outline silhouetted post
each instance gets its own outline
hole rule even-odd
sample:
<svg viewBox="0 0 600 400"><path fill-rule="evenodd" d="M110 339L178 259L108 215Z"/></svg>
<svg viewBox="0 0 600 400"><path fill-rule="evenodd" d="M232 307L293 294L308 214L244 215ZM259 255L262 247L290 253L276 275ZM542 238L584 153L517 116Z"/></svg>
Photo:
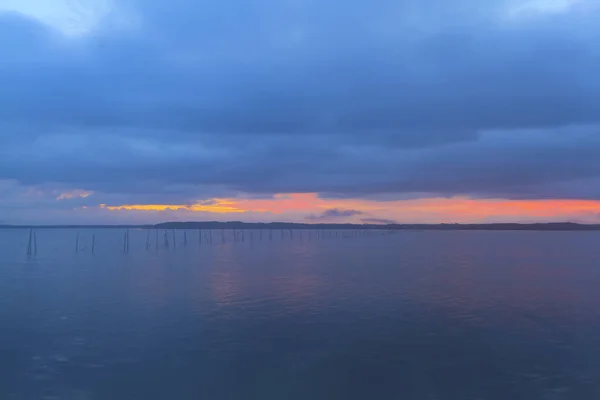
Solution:
<svg viewBox="0 0 600 400"><path fill-rule="evenodd" d="M269 239L271 242L273 238L272 233L272 229L269 229Z"/></svg>
<svg viewBox="0 0 600 400"><path fill-rule="evenodd" d="M241 241L244 242L245 240L245 229L241 229Z"/></svg>
<svg viewBox="0 0 600 400"><path fill-rule="evenodd" d="M147 232L146 249L148 252L150 245L150 231L148 228Z"/></svg>
<svg viewBox="0 0 600 400"><path fill-rule="evenodd" d="M173 244L173 248L176 249L176 242L175 229L172 229L172 234Z"/></svg>
<svg viewBox="0 0 600 400"><path fill-rule="evenodd" d="M289 230L290 236L290 240L293 240L293 233L292 229Z"/></svg>
<svg viewBox="0 0 600 400"><path fill-rule="evenodd" d="M95 252L95 234L93 234L92 241L92 247L91 251L93 255Z"/></svg>
<svg viewBox="0 0 600 400"><path fill-rule="evenodd" d="M213 230L209 229L209 243L213 244L212 243L212 231Z"/></svg>
<svg viewBox="0 0 600 400"><path fill-rule="evenodd" d="M158 228L156 228L155 231L155 247L157 251L158 249L159 245L158 241L159 243L159 235Z"/></svg>
<svg viewBox="0 0 600 400"><path fill-rule="evenodd" d="M164 235L164 244L167 249L169 246L168 237L168 233L166 229L165 228Z"/></svg>
<svg viewBox="0 0 600 400"><path fill-rule="evenodd" d="M78 253L79 245L79 232L77 232L76 235L76 241L75 252Z"/></svg>
<svg viewBox="0 0 600 400"><path fill-rule="evenodd" d="M34 230L33 235L34 251L34 255L37 255L37 234Z"/></svg>
<svg viewBox="0 0 600 400"><path fill-rule="evenodd" d="M184 230L184 247L188 246L187 245L187 230Z"/></svg>
<svg viewBox="0 0 600 400"><path fill-rule="evenodd" d="M32 230L30 227L29 234L28 244L27 251L27 255L30 256L31 256L32 250Z"/></svg>

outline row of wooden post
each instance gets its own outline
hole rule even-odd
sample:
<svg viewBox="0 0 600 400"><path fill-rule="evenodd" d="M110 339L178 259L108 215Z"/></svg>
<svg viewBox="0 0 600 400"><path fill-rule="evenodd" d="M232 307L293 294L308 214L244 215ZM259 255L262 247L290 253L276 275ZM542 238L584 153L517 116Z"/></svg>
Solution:
<svg viewBox="0 0 600 400"><path fill-rule="evenodd" d="M30 228L27 250L27 256L37 255L37 236L34 230ZM202 246L203 240L209 244L213 243L212 229L210 229L203 234L202 229L198 229L198 245ZM245 229L231 229L233 242L245 242ZM344 233L342 237L360 236L373 236L373 230L358 230L349 232L352 233L348 236ZM123 252L128 253L130 248L130 240L129 229L127 228L124 233L123 246ZM332 237L332 230L322 230L316 229L316 235L317 239L326 238L325 232L329 232L329 237ZM164 230L164 247L169 248L171 244L169 240L168 230ZM79 236L79 232L76 232L75 249L75 253L79 253L80 249ZM146 238L146 250L149 250L151 246L150 235L150 230L148 228ZM158 251L159 245L159 229L155 230L155 247ZM171 229L172 243L173 248L176 249L176 240L175 229ZM91 253L95 254L96 234L92 235ZM183 246L187 247L188 243L187 230L184 230L183 242ZM226 238L225 229L221 229L221 239L222 243L226 243ZM254 239L254 230L250 230L249 233L251 243ZM269 228L269 240L273 241L273 230ZM289 235L291 241L294 237L294 230L290 229ZM259 229L259 239L263 240L263 230ZM303 237L303 230L298 230L300 241ZM308 230L308 239L312 237L313 230ZM282 240L285 237L283 228L280 232ZM339 237L339 231L335 231L335 237Z"/></svg>

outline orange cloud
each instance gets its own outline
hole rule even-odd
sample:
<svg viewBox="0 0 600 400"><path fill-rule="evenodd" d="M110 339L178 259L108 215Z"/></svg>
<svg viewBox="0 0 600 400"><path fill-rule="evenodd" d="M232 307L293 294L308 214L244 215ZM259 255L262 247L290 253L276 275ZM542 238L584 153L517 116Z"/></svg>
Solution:
<svg viewBox="0 0 600 400"><path fill-rule="evenodd" d="M102 203L99 207L114 211L174 211L181 210L193 212L231 213L241 213L245 211L237 208L233 202L227 200L215 199L213 201L189 205L164 205L156 204L134 205L130 205L108 206Z"/></svg>

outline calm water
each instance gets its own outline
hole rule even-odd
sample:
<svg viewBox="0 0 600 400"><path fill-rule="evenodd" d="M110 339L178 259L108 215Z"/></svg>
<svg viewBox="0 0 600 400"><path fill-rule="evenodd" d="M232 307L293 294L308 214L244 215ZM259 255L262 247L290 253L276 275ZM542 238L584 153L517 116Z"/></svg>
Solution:
<svg viewBox="0 0 600 400"><path fill-rule="evenodd" d="M156 250L153 232L149 251L145 250L146 232L131 231L130 252L123 254L123 231L80 231L79 253L75 254L75 231L38 231L38 256L26 258L27 231L0 231L0 399L138 400L307 399L506 400L566 399L587 400L600 399L600 233L557 232L403 232L385 236L316 238L316 233L281 237L277 230L270 241L267 233L245 233L244 243L232 243L230 231L223 244L219 231L213 231L213 243L198 244L197 232L188 232L188 246L183 248L183 232L177 232L177 249L162 247ZM96 234L96 254L90 254L92 233Z"/></svg>

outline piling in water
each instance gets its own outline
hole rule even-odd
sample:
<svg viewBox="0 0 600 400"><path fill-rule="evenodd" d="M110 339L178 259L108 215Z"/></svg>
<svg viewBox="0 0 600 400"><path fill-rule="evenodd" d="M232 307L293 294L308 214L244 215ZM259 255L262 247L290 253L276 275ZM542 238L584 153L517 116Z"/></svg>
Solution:
<svg viewBox="0 0 600 400"><path fill-rule="evenodd" d="M148 228L147 232L146 249L148 252L150 245L150 231Z"/></svg>
<svg viewBox="0 0 600 400"><path fill-rule="evenodd" d="M92 239L92 244L91 251L93 255L95 252L95 234L93 234Z"/></svg>
<svg viewBox="0 0 600 400"><path fill-rule="evenodd" d="M33 237L34 251L34 255L37 255L37 236L36 232L33 232Z"/></svg>
<svg viewBox="0 0 600 400"><path fill-rule="evenodd" d="M123 251L124 252L126 252L127 244L127 233L125 230L124 234Z"/></svg>
<svg viewBox="0 0 600 400"><path fill-rule="evenodd" d="M29 233L28 244L27 251L27 255L30 256L31 256L32 250L32 230L30 227Z"/></svg>
<svg viewBox="0 0 600 400"><path fill-rule="evenodd" d="M79 247L79 232L77 232L76 235L76 239L75 252L78 253Z"/></svg>
<svg viewBox="0 0 600 400"><path fill-rule="evenodd" d="M187 230L184 230L184 247L188 246L187 245Z"/></svg>
<svg viewBox="0 0 600 400"><path fill-rule="evenodd" d="M172 234L173 244L173 248L176 249L176 242L175 229L172 229Z"/></svg>

